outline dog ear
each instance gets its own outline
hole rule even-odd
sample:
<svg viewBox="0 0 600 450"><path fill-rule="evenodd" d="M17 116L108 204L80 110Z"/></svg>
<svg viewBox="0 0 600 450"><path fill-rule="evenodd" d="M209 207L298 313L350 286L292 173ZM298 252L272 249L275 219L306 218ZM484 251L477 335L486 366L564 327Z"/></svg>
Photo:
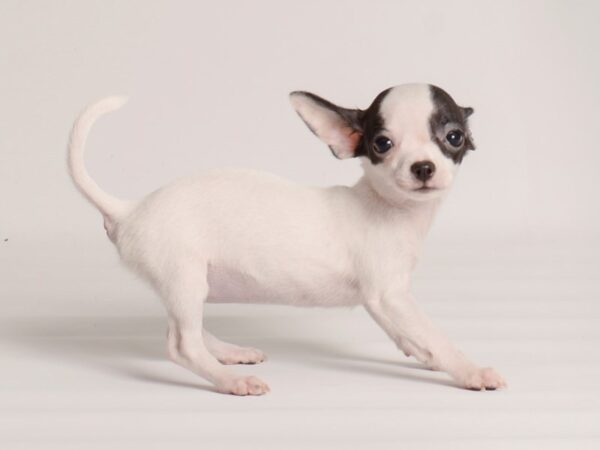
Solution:
<svg viewBox="0 0 600 450"><path fill-rule="evenodd" d="M360 124L360 120L363 112L358 109L348 109L337 106L320 97L308 92L297 91L290 93L290 101L298 114L313 133L328 145L334 155L340 159L350 158L356 156L356 151L362 136L362 130Z"/></svg>
<svg viewBox="0 0 600 450"><path fill-rule="evenodd" d="M463 113L465 119L469 117L474 113L474 109L471 107L461 107L461 109Z"/></svg>
<svg viewBox="0 0 600 450"><path fill-rule="evenodd" d="M465 148L468 150L475 150L476 148L472 138L469 130L466 136ZM471 107L459 107L462 111L465 120L469 118L474 112L474 109Z"/></svg>

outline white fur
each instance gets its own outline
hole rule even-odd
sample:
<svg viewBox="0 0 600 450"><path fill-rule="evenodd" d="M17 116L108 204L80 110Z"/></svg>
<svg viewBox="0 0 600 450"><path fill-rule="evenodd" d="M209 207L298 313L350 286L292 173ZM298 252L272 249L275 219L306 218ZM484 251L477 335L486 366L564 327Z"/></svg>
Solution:
<svg viewBox="0 0 600 450"><path fill-rule="evenodd" d="M215 171L203 177L182 179L149 195L138 203L126 203L103 192L88 175L83 164L83 148L88 131L96 118L121 106L123 102L120 98L106 99L90 106L75 123L69 146L69 167L77 188L103 213L108 233L126 264L149 281L163 299L169 316L168 349L173 360L215 384L219 391L240 395L258 395L268 392L268 386L256 377L239 377L223 364L262 362L266 357L257 349L246 349L222 342L202 328L203 302L258 302L318 306L363 305L402 350L431 367L447 371L464 387L479 389L503 387L505 382L493 370L479 368L465 358L429 321L418 309L409 293L410 275L442 195L451 183L455 165L440 153L430 139L426 127L432 105L425 86L409 85L395 88L385 100L381 109L396 146L382 164L374 165L364 158L365 175L354 187L339 186L323 189L301 187L275 176L244 170ZM439 168L431 181L438 190L431 193L416 193L409 169L411 162L432 159ZM334 127L342 126L316 104L296 99L294 105L310 123ZM328 136L338 140L336 131L321 130Z"/></svg>

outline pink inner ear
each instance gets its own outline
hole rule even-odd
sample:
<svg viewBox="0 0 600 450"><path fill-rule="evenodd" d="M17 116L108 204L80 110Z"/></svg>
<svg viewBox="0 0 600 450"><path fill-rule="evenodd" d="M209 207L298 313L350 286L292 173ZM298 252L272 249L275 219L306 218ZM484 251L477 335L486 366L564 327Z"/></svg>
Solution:
<svg viewBox="0 0 600 450"><path fill-rule="evenodd" d="M352 130L352 131L349 137L352 143L353 148L356 149L362 136L362 134L355 130Z"/></svg>
<svg viewBox="0 0 600 450"><path fill-rule="evenodd" d="M362 135L360 132L351 127L340 125L342 124L336 124L336 126L331 128L327 134L320 135L322 140L329 145L329 146L338 158L342 159L354 157L358 145L361 139Z"/></svg>
<svg viewBox="0 0 600 450"><path fill-rule="evenodd" d="M353 156L362 136L362 134L354 129L349 127L345 127L342 131L344 135L345 139L344 146L347 148L342 149L343 155L338 155L341 157L349 157Z"/></svg>

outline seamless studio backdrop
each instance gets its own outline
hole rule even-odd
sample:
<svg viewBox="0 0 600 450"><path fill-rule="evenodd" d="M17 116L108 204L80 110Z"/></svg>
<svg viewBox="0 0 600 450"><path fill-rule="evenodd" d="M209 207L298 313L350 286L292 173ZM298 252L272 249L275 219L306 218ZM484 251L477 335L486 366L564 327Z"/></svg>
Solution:
<svg viewBox="0 0 600 450"><path fill-rule="evenodd" d="M600 372L599 190L598 109L600 102L600 3L592 1L305 1L299 2L3 1L0 5L0 371L0 445L5 448L65 448L85 443L94 448L161 448L166 442L184 448L210 443L212 449L250 442L262 448L393 446L406 442L416 448L541 448L599 448ZM427 82L444 87L461 105L475 108L471 122L477 150L467 155L453 189L436 220L413 283L418 302L464 351L480 364L494 366L509 380L508 391L477 393L459 390L442 374L423 371L415 361L404 358L362 310L302 310L279 307L208 306L207 327L225 340L261 347L271 358L265 365L238 368L238 372L258 374L274 391L264 398L244 399L215 395L207 383L166 360L164 311L154 293L119 265L115 251L105 236L100 215L77 193L66 173L65 146L73 119L87 103L110 94L129 95L127 107L100 120L90 136L86 157L87 167L100 186L118 197L139 198L175 178L219 167L246 167L272 172L306 185L352 184L361 174L358 160L338 161L305 127L288 104L287 93L305 89L346 107L366 107L383 88L409 82Z"/></svg>

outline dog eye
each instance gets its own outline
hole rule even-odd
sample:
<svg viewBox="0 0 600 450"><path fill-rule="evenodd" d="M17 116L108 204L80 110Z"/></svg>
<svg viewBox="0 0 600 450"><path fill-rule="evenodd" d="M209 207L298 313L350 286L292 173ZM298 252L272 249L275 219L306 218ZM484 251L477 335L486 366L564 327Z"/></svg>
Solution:
<svg viewBox="0 0 600 450"><path fill-rule="evenodd" d="M451 130L446 136L447 141L454 147L460 147L462 144L464 140L464 135L462 131L458 130Z"/></svg>
<svg viewBox="0 0 600 450"><path fill-rule="evenodd" d="M393 145L393 142L388 138L384 136L380 136L375 139L374 144L374 148L377 153L381 153L381 154L385 153L390 150Z"/></svg>

